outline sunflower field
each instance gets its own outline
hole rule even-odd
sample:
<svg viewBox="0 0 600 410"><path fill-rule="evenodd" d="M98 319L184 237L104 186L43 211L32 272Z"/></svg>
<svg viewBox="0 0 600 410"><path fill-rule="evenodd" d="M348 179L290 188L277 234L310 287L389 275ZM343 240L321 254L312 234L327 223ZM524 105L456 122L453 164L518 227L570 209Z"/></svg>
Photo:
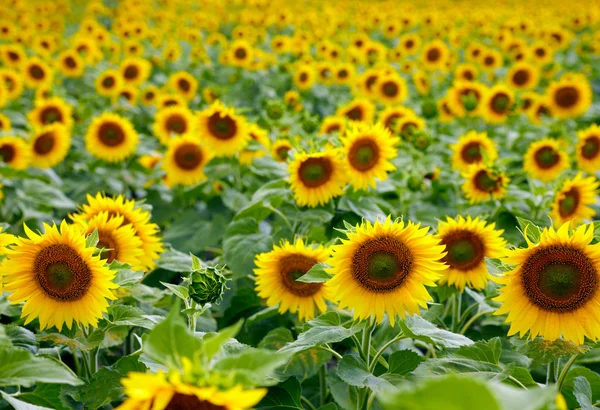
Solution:
<svg viewBox="0 0 600 410"><path fill-rule="evenodd" d="M600 113L600 1L340 0L0 0L0 410L549 410L600 409Z"/></svg>

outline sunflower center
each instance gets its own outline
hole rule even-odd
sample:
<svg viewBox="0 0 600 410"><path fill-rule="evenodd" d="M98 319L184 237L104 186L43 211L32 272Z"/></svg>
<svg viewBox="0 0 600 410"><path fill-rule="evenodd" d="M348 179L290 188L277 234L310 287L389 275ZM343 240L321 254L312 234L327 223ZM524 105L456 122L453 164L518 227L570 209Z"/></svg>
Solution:
<svg viewBox="0 0 600 410"><path fill-rule="evenodd" d="M513 83L517 85L518 86L523 86L527 84L529 80L530 76L528 71L524 69L520 69L515 72L513 76Z"/></svg>
<svg viewBox="0 0 600 410"><path fill-rule="evenodd" d="M115 83L115 79L112 77L105 77L102 82L103 87L107 88L111 88L113 87Z"/></svg>
<svg viewBox="0 0 600 410"><path fill-rule="evenodd" d="M129 80L133 80L137 78L139 74L139 70L136 66L132 65L128 65L124 71L124 77Z"/></svg>
<svg viewBox="0 0 600 410"><path fill-rule="evenodd" d="M314 295L321 289L322 285L321 283L309 283L297 282L296 280L308 272L318 261L302 254L290 254L280 259L279 264L279 271L283 285L292 293L297 296L304 297L309 297Z"/></svg>
<svg viewBox="0 0 600 410"><path fill-rule="evenodd" d="M488 66L492 66L493 65L495 61L494 57L490 56L486 56L484 59L484 65Z"/></svg>
<svg viewBox="0 0 600 410"><path fill-rule="evenodd" d="M339 124L332 124L327 127L325 131L327 134L335 132L339 132L341 128Z"/></svg>
<svg viewBox="0 0 600 410"><path fill-rule="evenodd" d="M554 167L559 161L559 156L557 152L551 147L544 147L540 149L535 153L535 160L539 167L543 169L548 169Z"/></svg>
<svg viewBox="0 0 600 410"><path fill-rule="evenodd" d="M463 271L468 271L473 269L479 265L484 259L484 245L478 235L470 231L464 230L457 230L446 235L442 238L441 242L446 248L447 253L443 259L451 268Z"/></svg>
<svg viewBox="0 0 600 410"><path fill-rule="evenodd" d="M485 170L481 170L475 175L474 180L474 184L477 189L484 192L493 192L497 190L501 182L501 177L495 177L493 176Z"/></svg>
<svg viewBox="0 0 600 410"><path fill-rule="evenodd" d="M10 51L9 50L8 55L9 59L14 62L18 61L20 60L20 56L16 52Z"/></svg>
<svg viewBox="0 0 600 410"><path fill-rule="evenodd" d="M390 131L394 132L395 128L395 125L398 119L399 119L403 116L402 115L395 113L394 113L390 115L385 119L384 124Z"/></svg>
<svg viewBox="0 0 600 410"><path fill-rule="evenodd" d="M470 164L482 161L482 147L480 143L476 142L470 142L463 147L461 154L462 159L467 163Z"/></svg>
<svg viewBox="0 0 600 410"><path fill-rule="evenodd" d="M395 82L391 81L386 81L382 86L382 90L384 95L388 97L394 97L398 95L399 89L398 85Z"/></svg>
<svg viewBox="0 0 600 410"><path fill-rule="evenodd" d="M326 184L330 179L333 172L333 166L331 162L328 158L309 158L302 162L299 168L299 177L304 185L311 188L315 188Z"/></svg>
<svg viewBox="0 0 600 410"><path fill-rule="evenodd" d="M75 249L65 244L54 244L46 247L39 251L34 262L34 269L35 277L42 291L50 298L63 302L75 301L81 299L86 293L91 284L92 278L92 273L89 267Z"/></svg>
<svg viewBox="0 0 600 410"><path fill-rule="evenodd" d="M352 167L360 171L366 171L374 167L378 163L379 157L379 149L376 143L370 138L361 138L354 143L351 148L349 153L348 158Z"/></svg>
<svg viewBox="0 0 600 410"><path fill-rule="evenodd" d="M48 107L43 109L40 116L43 124L51 124L55 122L62 122L62 115L60 111L55 107Z"/></svg>
<svg viewBox="0 0 600 410"><path fill-rule="evenodd" d="M97 245L96 243L96 248L103 249L101 253L101 259L105 259L110 264L113 260L117 259L117 247L115 242L110 235L103 232L99 232L99 239Z"/></svg>
<svg viewBox="0 0 600 410"><path fill-rule="evenodd" d="M287 160L287 159L289 155L290 147L284 146L283 147L279 147L276 152L277 152L278 157L282 160Z"/></svg>
<svg viewBox="0 0 600 410"><path fill-rule="evenodd" d="M579 204L580 200L580 194L578 190L574 187L564 194L564 198L559 201L559 214L564 218L569 216L573 214L576 210Z"/></svg>
<svg viewBox="0 0 600 410"><path fill-rule="evenodd" d="M107 146L114 147L122 144L125 140L125 134L122 128L117 123L109 122L104 122L99 128L98 133L98 137L101 142Z"/></svg>
<svg viewBox="0 0 600 410"><path fill-rule="evenodd" d="M191 86L189 82L185 79L180 79L178 82L179 87L182 91L187 92L191 89Z"/></svg>
<svg viewBox="0 0 600 410"><path fill-rule="evenodd" d="M8 144L4 144L0 146L0 158L3 162L8 163L12 162L16 155L16 151L13 145Z"/></svg>
<svg viewBox="0 0 600 410"><path fill-rule="evenodd" d="M405 47L406 49L410 49L413 48L414 45L414 41L412 40L407 40L405 43Z"/></svg>
<svg viewBox="0 0 600 410"><path fill-rule="evenodd" d="M411 271L413 256L407 245L393 237L383 236L382 237L371 239L361 244L354 254L352 262L352 274L355 280L359 282L363 287L371 291L378 292L390 292L401 286L404 281Z"/></svg>
<svg viewBox="0 0 600 410"><path fill-rule="evenodd" d="M55 144L55 135L51 132L46 132L37 137L33 145L34 151L38 154L42 155L47 154L52 151Z"/></svg>
<svg viewBox="0 0 600 410"><path fill-rule="evenodd" d="M363 117L363 113L362 108L357 106L351 109L346 112L345 116L351 120L360 121L361 121Z"/></svg>
<svg viewBox="0 0 600 410"><path fill-rule="evenodd" d="M556 104L562 108L568 109L574 107L578 103L579 99L579 92L576 87L570 86L565 86L557 90L554 97Z"/></svg>
<svg viewBox="0 0 600 410"><path fill-rule="evenodd" d="M510 99L508 95L504 93L498 93L492 97L491 102L491 107L493 111L499 114L504 114L507 112L510 105Z"/></svg>
<svg viewBox="0 0 600 410"><path fill-rule="evenodd" d="M473 72L466 70L463 74L463 78L469 81L472 81L474 79L474 75Z"/></svg>
<svg viewBox="0 0 600 410"><path fill-rule="evenodd" d="M303 72L299 76L299 81L302 82L306 82L308 79L308 74Z"/></svg>
<svg viewBox="0 0 600 410"><path fill-rule="evenodd" d="M208 401L200 400L197 396L193 395L189 395L180 393L175 393L167 405L164 410L227 410L227 407L219 405L214 404Z"/></svg>
<svg viewBox="0 0 600 410"><path fill-rule="evenodd" d="M441 53L439 49L435 48L431 48L433 49L428 50L426 56L428 61L431 62L436 62L441 57Z"/></svg>
<svg viewBox="0 0 600 410"><path fill-rule="evenodd" d="M531 302L544 310L554 312L568 312L576 310L588 302L594 295L598 285L597 272L592 262L582 250L565 245L552 245L539 249L531 254L522 266L522 281L525 291Z"/></svg>
<svg viewBox="0 0 600 410"><path fill-rule="evenodd" d="M191 143L187 143L182 145L176 149L174 157L176 165L180 168L188 171L195 169L202 163L203 157L201 149L196 145Z"/></svg>
<svg viewBox="0 0 600 410"><path fill-rule="evenodd" d="M209 117L208 122L208 128L211 134L218 139L223 140L228 140L234 137L237 133L237 125L235 121L228 115L221 117L221 113L215 113Z"/></svg>
<svg viewBox="0 0 600 410"><path fill-rule="evenodd" d="M596 136L591 136L586 139L581 151L581 154L584 158L591 159L595 158L600 150L600 138Z"/></svg>
<svg viewBox="0 0 600 410"><path fill-rule="evenodd" d="M536 48L535 50L535 54L539 57L544 57L546 54L546 50L542 48Z"/></svg>
<svg viewBox="0 0 600 410"><path fill-rule="evenodd" d="M73 58L74 57L68 56L65 60L65 65L69 68L73 69L73 68L77 67L77 64Z"/></svg>
<svg viewBox="0 0 600 410"><path fill-rule="evenodd" d="M44 71L40 66L34 65L30 67L29 72L32 77L37 80L39 80L43 79L45 75Z"/></svg>
<svg viewBox="0 0 600 410"><path fill-rule="evenodd" d="M239 48L235 50L235 57L240 60L242 60L246 58L247 54L246 50L242 48Z"/></svg>
<svg viewBox="0 0 600 410"><path fill-rule="evenodd" d="M181 116L177 114L168 117L166 121L166 129L171 132L178 134L184 134L187 130L187 125L186 120Z"/></svg>

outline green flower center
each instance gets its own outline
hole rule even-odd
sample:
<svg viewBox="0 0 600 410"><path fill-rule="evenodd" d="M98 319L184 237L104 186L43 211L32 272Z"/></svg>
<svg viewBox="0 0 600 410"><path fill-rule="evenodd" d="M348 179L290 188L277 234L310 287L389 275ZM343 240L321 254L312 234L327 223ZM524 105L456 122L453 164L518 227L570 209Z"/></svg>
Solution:
<svg viewBox="0 0 600 410"><path fill-rule="evenodd" d="M557 152L551 147L544 147L540 149L535 153L535 159L537 163L541 168L546 169L551 168L557 164L559 160L559 156Z"/></svg>
<svg viewBox="0 0 600 410"><path fill-rule="evenodd" d="M398 263L396 258L393 254L383 251L373 253L369 258L369 262L368 271L370 277L374 279L388 279L394 276L398 270Z"/></svg>

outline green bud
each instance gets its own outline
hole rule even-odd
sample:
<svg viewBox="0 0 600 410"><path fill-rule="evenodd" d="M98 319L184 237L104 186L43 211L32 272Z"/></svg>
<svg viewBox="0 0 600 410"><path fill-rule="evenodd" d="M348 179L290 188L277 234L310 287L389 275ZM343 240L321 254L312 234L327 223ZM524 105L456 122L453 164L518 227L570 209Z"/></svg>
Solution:
<svg viewBox="0 0 600 410"><path fill-rule="evenodd" d="M438 113L437 105L434 101L428 100L423 104L422 109L422 114L425 119L431 119L437 117Z"/></svg>
<svg viewBox="0 0 600 410"><path fill-rule="evenodd" d="M305 132L310 134L316 131L318 126L315 120L307 117L302 122L302 127Z"/></svg>
<svg viewBox="0 0 600 410"><path fill-rule="evenodd" d="M268 104L266 108L266 112L269 118L276 120L280 119L283 115L284 111L284 107L279 103L277 102L273 102Z"/></svg>
<svg viewBox="0 0 600 410"><path fill-rule="evenodd" d="M466 110L470 112L476 109L479 103L474 93L471 92L466 95L461 97L461 99Z"/></svg>
<svg viewBox="0 0 600 410"><path fill-rule="evenodd" d="M222 301L223 293L229 288L225 285L228 280L222 273L223 267L214 266L216 267L202 267L192 272L191 277L191 283L189 287L189 292L192 299L201 305L205 305L209 303L214 304L218 304Z"/></svg>
<svg viewBox="0 0 600 410"><path fill-rule="evenodd" d="M430 140L429 136L425 133L419 133L414 140L414 146L421 150L425 150L430 144Z"/></svg>
<svg viewBox="0 0 600 410"><path fill-rule="evenodd" d="M408 189L414 192L421 191L423 183L422 178L418 177L420 176L412 175L414 176L410 176L407 182Z"/></svg>

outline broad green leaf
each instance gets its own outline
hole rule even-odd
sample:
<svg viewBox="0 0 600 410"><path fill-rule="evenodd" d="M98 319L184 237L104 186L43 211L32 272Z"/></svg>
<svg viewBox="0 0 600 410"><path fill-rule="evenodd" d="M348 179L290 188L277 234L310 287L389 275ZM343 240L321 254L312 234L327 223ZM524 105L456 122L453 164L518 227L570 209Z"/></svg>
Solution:
<svg viewBox="0 0 600 410"><path fill-rule="evenodd" d="M249 330L252 326L252 325L259 322L279 315L279 306L271 306L266 308L265 308L250 316L249 316L245 322L245 327Z"/></svg>
<svg viewBox="0 0 600 410"><path fill-rule="evenodd" d="M502 352L502 346L499 338L494 338L487 341L479 341L469 346L464 346L458 349L455 354L464 357L483 362L495 364L499 364L500 356Z"/></svg>
<svg viewBox="0 0 600 410"><path fill-rule="evenodd" d="M578 346L571 342L563 340L547 341L540 337L533 340L525 340L515 337L514 337L509 340L513 345L517 347L518 352L542 364L546 364L556 359L569 356L584 354L592 348L586 345Z"/></svg>
<svg viewBox="0 0 600 410"><path fill-rule="evenodd" d="M573 393L582 410L593 410L597 408L592 404L592 391L591 386L589 382L584 376L579 376L574 379L574 389Z"/></svg>
<svg viewBox="0 0 600 410"><path fill-rule="evenodd" d="M216 333L208 333L203 336L201 347L201 359L205 366L218 354L224 344L237 335L243 325L243 321L238 321L237 323Z"/></svg>
<svg viewBox="0 0 600 410"><path fill-rule="evenodd" d="M438 328L433 324L418 316L407 316L407 318L399 323L405 335L413 339L422 341L426 343L430 343L440 347L451 348L455 348L473 344L473 341L463 335L457 334Z"/></svg>
<svg viewBox="0 0 600 410"><path fill-rule="evenodd" d="M215 361L212 367L212 374L216 373L217 380L226 380L230 383L232 387L238 384L242 385L246 387L271 385L278 383L274 376L275 370L288 362L293 353L281 353L266 349L249 348L239 353L225 356L220 358Z"/></svg>
<svg viewBox="0 0 600 410"><path fill-rule="evenodd" d="M126 305L114 305L109 307L110 323L117 326L135 326L150 329L154 328L155 322L147 318L145 312L138 308Z"/></svg>
<svg viewBox="0 0 600 410"><path fill-rule="evenodd" d="M38 347L38 343L36 339L35 334L29 330L23 327L12 325L4 327L7 336L13 346L25 348L35 353Z"/></svg>
<svg viewBox="0 0 600 410"><path fill-rule="evenodd" d="M543 387L536 386L527 390L500 383L488 383L489 388L493 393L502 410L545 410L556 409L555 405L557 393L556 386L552 385Z"/></svg>
<svg viewBox="0 0 600 410"><path fill-rule="evenodd" d="M116 270L116 274L113 282L124 288L130 288L134 286L139 284L143 277L143 272L131 270L129 265L119 262L115 260L109 266L112 270Z"/></svg>
<svg viewBox="0 0 600 410"><path fill-rule="evenodd" d="M38 383L34 391L22 393L18 395L19 400L21 400L30 404L38 406L45 407L57 410L69 410L69 407L65 406L61 398L62 391L65 387L64 385L52 384Z"/></svg>
<svg viewBox="0 0 600 410"><path fill-rule="evenodd" d="M44 407L28 403L6 393L0 390L0 394L4 400L5 400L16 410L52 410L52 408Z"/></svg>
<svg viewBox="0 0 600 410"><path fill-rule="evenodd" d="M187 287L181 285L177 285L163 282L161 281L160 283L167 288L176 296L183 300L185 300L189 299L189 291Z"/></svg>
<svg viewBox="0 0 600 410"><path fill-rule="evenodd" d="M28 351L20 348L12 347L0 347L0 386L15 386L30 387L39 382L46 383L52 383L78 385L82 383L72 371L65 365L61 362L45 357L38 357L34 356Z"/></svg>
<svg viewBox="0 0 600 410"><path fill-rule="evenodd" d="M157 262L157 267L174 272L180 273L189 272L192 265L192 259L190 255L186 253L178 251L174 249L170 246L166 246L164 251L160 256L160 258Z"/></svg>
<svg viewBox="0 0 600 410"><path fill-rule="evenodd" d="M302 389L298 380L294 378L291 378L283 383L269 388L268 394L255 407L256 410L305 410L301 402Z"/></svg>
<svg viewBox="0 0 600 410"><path fill-rule="evenodd" d="M389 370L386 372L390 374L401 375L405 375L415 370L418 366L424 359L424 358L413 351L407 350L401 350L395 352L391 354L388 361L389 363Z"/></svg>
<svg viewBox="0 0 600 410"><path fill-rule="evenodd" d="M339 410L338 406L334 403L328 403L318 408L317 410Z"/></svg>
<svg viewBox="0 0 600 410"><path fill-rule="evenodd" d="M361 358L351 355L347 355L342 358L338 364L337 373L340 378L349 385L357 387L367 387L373 391L381 393L392 388L394 386L387 381L374 375L368 371L366 363Z"/></svg>
<svg viewBox="0 0 600 410"><path fill-rule="evenodd" d="M540 242L541 233L542 229L531 221L527 219L516 216L518 223L521 231L524 237L526 236L531 242L536 243Z"/></svg>
<svg viewBox="0 0 600 410"><path fill-rule="evenodd" d="M325 270L332 267L323 262L319 262L312 267L307 273L299 277L296 281L306 283L322 283L328 281L334 276Z"/></svg>
<svg viewBox="0 0 600 410"><path fill-rule="evenodd" d="M273 239L272 235L258 231L258 224L254 219L246 218L233 223L227 228L227 232L241 232L231 236L226 234L223 244L223 254L225 262L232 272L234 279L253 274L254 265L254 261L256 254L271 250Z"/></svg>
<svg viewBox="0 0 600 410"><path fill-rule="evenodd" d="M561 391L570 409L580 407L580 405L575 394L575 380L579 377L584 377L588 382L590 386L592 397L592 404L600 400L600 375L585 367L575 367L570 369L565 378Z"/></svg>
<svg viewBox="0 0 600 410"><path fill-rule="evenodd" d="M358 394L359 389L356 387L348 384L339 378L336 372L328 371L327 374L327 383L330 389L330 392L335 401L341 409L357 409L359 399Z"/></svg>
<svg viewBox="0 0 600 410"><path fill-rule="evenodd" d="M86 237L86 246L87 248L94 247L98 244L99 238L98 230L94 228L93 232Z"/></svg>

